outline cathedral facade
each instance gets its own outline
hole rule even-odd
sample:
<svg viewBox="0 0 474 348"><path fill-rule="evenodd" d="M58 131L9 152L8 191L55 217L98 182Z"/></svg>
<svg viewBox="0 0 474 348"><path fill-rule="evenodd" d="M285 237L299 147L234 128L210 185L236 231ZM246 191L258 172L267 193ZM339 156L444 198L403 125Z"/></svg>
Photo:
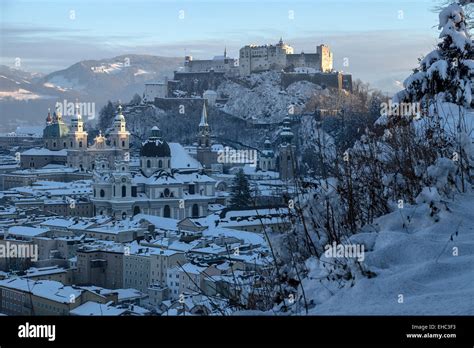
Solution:
<svg viewBox="0 0 474 348"><path fill-rule="evenodd" d="M214 203L216 199L215 190L216 181L208 176L202 173L202 167L184 151L181 145L175 143L169 144L163 139L160 129L156 126L152 128L150 137L142 145L140 152L140 170L136 173L130 172L127 161L116 161L114 167L110 168L107 160L98 160L95 167L93 186L93 201L96 215L108 215L123 219L141 213L176 219L204 216L208 214L208 204Z"/></svg>
<svg viewBox="0 0 474 348"><path fill-rule="evenodd" d="M82 171L91 171L95 169L96 161L97 157L108 162L108 167L111 168L114 166L116 161L130 161L130 155L129 151L130 141L130 134L126 128L126 121L122 111L122 107L119 105L117 114L114 120L113 127L106 138L101 133L94 139L94 143L88 147L88 135L84 128L84 123L77 110L71 121L71 126L69 132L69 146L67 152L67 164L69 167L78 168Z"/></svg>

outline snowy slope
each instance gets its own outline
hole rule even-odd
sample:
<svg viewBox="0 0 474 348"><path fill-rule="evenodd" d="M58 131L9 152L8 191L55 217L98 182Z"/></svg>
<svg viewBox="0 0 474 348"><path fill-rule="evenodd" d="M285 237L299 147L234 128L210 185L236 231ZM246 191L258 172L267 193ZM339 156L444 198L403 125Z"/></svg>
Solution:
<svg viewBox="0 0 474 348"><path fill-rule="evenodd" d="M293 105L295 114L299 113L304 107L304 105L314 94L328 94L329 90L322 90L320 86L307 81L302 81L296 82L290 85L285 89L281 87L279 72L272 71L250 75L238 82L232 81L226 81L219 86L217 92L230 97L222 110L234 116L244 119L252 119L265 123L281 122L284 117L288 115L290 106Z"/></svg>
<svg viewBox="0 0 474 348"><path fill-rule="evenodd" d="M356 280L351 288L349 281L339 290L334 281L327 281L325 277L325 269L320 262L314 259L308 260L307 264L311 270L309 277L315 279L307 279L303 282L307 297L315 301L315 306L310 310L310 314L317 315L474 315L474 194L457 195L454 201L435 203L441 210L432 217L428 203L423 203L402 209L378 218L375 223L351 238L351 243L365 243L365 266L377 275L370 279L362 277ZM458 248L458 256L453 255L454 248ZM399 303L399 295L403 295L403 303ZM314 278L324 278L321 282Z"/></svg>

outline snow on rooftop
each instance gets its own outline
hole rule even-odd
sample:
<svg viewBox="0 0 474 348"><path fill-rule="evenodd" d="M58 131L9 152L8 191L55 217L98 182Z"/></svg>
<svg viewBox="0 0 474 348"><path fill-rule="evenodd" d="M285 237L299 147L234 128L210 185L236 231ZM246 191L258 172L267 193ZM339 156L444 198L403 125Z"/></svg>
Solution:
<svg viewBox="0 0 474 348"><path fill-rule="evenodd" d="M202 165L196 159L192 158L186 150L181 144L177 143L168 143L171 151L171 167L174 169L201 169Z"/></svg>
<svg viewBox="0 0 474 348"><path fill-rule="evenodd" d="M154 225L156 229L171 230L176 231L178 230L178 226L177 226L179 221L174 219L161 217L152 215L142 214L138 214L133 217L133 220L138 222L142 220L145 220Z"/></svg>
<svg viewBox="0 0 474 348"><path fill-rule="evenodd" d="M39 236L45 234L50 230L46 228L33 227L23 226L13 226L8 229L8 235L31 237Z"/></svg>
<svg viewBox="0 0 474 348"><path fill-rule="evenodd" d="M33 280L21 278L11 278L0 281L0 287L6 287L6 288L19 290L27 293L31 293L34 295L54 301L62 303L69 303L72 295L76 298L79 298L83 291L70 286L66 286L59 282L50 280Z"/></svg>
<svg viewBox="0 0 474 348"><path fill-rule="evenodd" d="M119 316L125 314L128 310L125 308L118 308L108 304L103 304L95 302L89 301L70 311L70 315L83 316Z"/></svg>
<svg viewBox="0 0 474 348"><path fill-rule="evenodd" d="M38 156L67 156L67 150L64 149L62 150L53 151L45 148L31 148L21 153L21 155Z"/></svg>

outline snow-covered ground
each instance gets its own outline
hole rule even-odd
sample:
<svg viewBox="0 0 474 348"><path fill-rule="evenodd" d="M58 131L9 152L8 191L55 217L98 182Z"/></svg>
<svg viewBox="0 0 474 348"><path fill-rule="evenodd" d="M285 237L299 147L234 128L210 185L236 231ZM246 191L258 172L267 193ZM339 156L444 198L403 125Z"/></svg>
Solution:
<svg viewBox="0 0 474 348"><path fill-rule="evenodd" d="M309 313L315 315L474 315L474 194L458 194L454 200L434 203L441 210L432 216L428 201L437 198L436 194L428 195L426 190L418 199L419 204L405 207L377 219L374 224L365 228L350 239L350 243L363 243L365 247L365 264L369 270L376 273L375 278L358 277L351 288L349 280L343 288L339 289L334 281L327 281L325 277L326 268L317 260L311 258L307 264L311 270L309 277L303 283L307 297L315 301L315 305ZM324 278L321 282L316 278Z"/></svg>

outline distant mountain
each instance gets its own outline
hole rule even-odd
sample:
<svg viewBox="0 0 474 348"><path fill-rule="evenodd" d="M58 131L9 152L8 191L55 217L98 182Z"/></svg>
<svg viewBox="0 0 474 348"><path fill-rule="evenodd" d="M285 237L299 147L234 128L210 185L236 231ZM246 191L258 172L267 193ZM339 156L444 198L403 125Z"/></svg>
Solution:
<svg viewBox="0 0 474 348"><path fill-rule="evenodd" d="M17 120L27 120L35 123L42 122L48 107L52 109L57 101L61 102L65 100L72 102L78 99L82 102L95 102L97 111L109 100L118 100L129 101L135 93L142 94L144 90L144 83L152 81L160 81L166 76L172 78L174 72L182 62L181 58L144 55L123 55L106 59L81 61L65 69L45 75L25 72L0 65L0 112L2 116L2 121Z"/></svg>

